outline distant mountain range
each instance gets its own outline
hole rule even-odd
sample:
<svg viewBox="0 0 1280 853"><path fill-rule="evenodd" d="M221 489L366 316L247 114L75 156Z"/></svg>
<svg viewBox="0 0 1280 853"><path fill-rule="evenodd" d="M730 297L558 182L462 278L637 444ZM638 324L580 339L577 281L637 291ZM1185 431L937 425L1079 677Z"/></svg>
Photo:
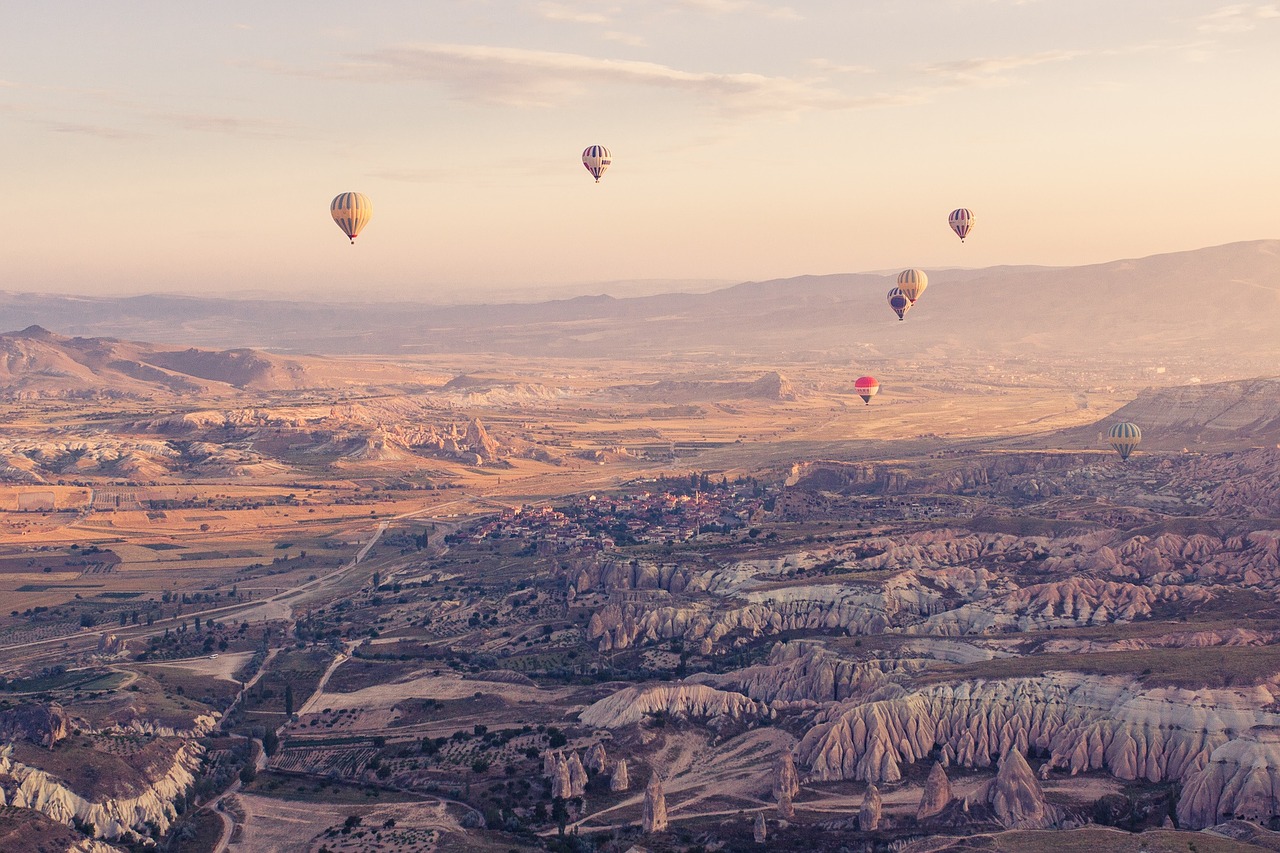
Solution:
<svg viewBox="0 0 1280 853"><path fill-rule="evenodd" d="M66 337L34 325L20 331L0 334L0 396L9 399L111 395L115 396L196 395L203 397L230 395L238 391L272 391L367 385L414 388L423 382L423 374L406 372L390 366L312 357L285 357L248 349L215 351L192 348L176 349L158 345L107 338Z"/></svg>
<svg viewBox="0 0 1280 853"><path fill-rule="evenodd" d="M467 352L598 358L705 352L726 355L774 357L818 352L937 358L968 354L1088 357L1092 359L1188 359L1239 360L1241 376L1280 372L1280 241L1266 240L1080 267L997 267L973 270L929 270L929 288L903 323L894 318L884 299L894 276L874 274L811 276L740 284L714 291L619 298L603 295L537 303L439 307L412 303L349 304L169 296L102 298L0 292L0 329L38 324L71 335L121 337L218 348L255 347L284 352L396 354Z"/></svg>

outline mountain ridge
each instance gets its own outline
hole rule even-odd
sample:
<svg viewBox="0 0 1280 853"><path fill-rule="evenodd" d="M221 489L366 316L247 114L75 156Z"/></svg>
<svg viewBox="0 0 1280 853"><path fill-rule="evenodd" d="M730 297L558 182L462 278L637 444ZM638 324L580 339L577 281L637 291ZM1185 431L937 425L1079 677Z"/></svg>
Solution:
<svg viewBox="0 0 1280 853"><path fill-rule="evenodd" d="M245 300L186 296L72 297L0 292L0 327L20 328L37 322L79 335L124 337L224 349L251 347L289 353L425 354L447 352L478 352L567 357L629 357L641 353L708 351L773 354L826 350L837 354L868 346L888 358L975 353L1005 355L1058 353L1095 358L1232 357L1252 360L1241 375L1270 373L1269 363L1280 365L1280 240L1259 240L1075 267L1027 266L929 270L931 287L901 324L883 302L894 276L868 273L814 275L746 282L704 293L673 293L620 298L602 294L538 302L439 306L411 302L369 303Z"/></svg>

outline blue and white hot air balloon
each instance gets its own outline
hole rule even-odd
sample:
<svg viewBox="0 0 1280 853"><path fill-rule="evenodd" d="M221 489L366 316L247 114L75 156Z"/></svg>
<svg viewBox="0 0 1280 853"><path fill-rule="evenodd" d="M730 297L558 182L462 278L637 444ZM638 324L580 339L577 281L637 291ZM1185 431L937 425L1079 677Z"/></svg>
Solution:
<svg viewBox="0 0 1280 853"><path fill-rule="evenodd" d="M601 177L611 164L611 154L608 148L598 145L591 145L584 150L582 157L584 166L598 184Z"/></svg>
<svg viewBox="0 0 1280 853"><path fill-rule="evenodd" d="M888 301L891 308L897 315L900 321L905 319L905 315L912 306L912 302L903 292L900 288L894 287L888 293Z"/></svg>

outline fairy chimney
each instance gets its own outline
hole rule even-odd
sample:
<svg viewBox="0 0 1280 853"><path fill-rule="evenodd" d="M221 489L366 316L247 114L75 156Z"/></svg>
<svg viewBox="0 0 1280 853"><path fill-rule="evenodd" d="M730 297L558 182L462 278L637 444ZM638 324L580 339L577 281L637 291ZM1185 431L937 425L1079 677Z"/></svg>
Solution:
<svg viewBox="0 0 1280 853"><path fill-rule="evenodd" d="M661 781L656 771L652 776L646 790L643 808L643 829L645 833L656 833L666 831L668 823L665 797Z"/></svg>
<svg viewBox="0 0 1280 853"><path fill-rule="evenodd" d="M860 829L865 832L870 832L878 829L881 821L882 813L882 800L876 786L873 784L868 786L865 796L858 815Z"/></svg>
<svg viewBox="0 0 1280 853"><path fill-rule="evenodd" d="M620 792L629 790L629 778L625 759L619 759L616 764L610 779L610 790L614 792Z"/></svg>

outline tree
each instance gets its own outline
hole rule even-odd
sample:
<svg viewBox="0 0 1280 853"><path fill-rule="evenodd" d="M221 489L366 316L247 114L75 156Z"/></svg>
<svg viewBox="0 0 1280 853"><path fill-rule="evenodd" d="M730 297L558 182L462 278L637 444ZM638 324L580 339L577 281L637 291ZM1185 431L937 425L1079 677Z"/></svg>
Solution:
<svg viewBox="0 0 1280 853"><path fill-rule="evenodd" d="M272 756L278 751L279 745L279 739L274 729L268 729L265 733L262 739L264 752L268 756Z"/></svg>
<svg viewBox="0 0 1280 853"><path fill-rule="evenodd" d="M558 797L553 800L551 816L553 821L557 824L560 836L563 836L566 825L569 819L568 812L563 798Z"/></svg>
<svg viewBox="0 0 1280 853"><path fill-rule="evenodd" d="M294 701L292 685L287 683L285 691L284 702L285 712L287 716L292 716L294 709Z"/></svg>

